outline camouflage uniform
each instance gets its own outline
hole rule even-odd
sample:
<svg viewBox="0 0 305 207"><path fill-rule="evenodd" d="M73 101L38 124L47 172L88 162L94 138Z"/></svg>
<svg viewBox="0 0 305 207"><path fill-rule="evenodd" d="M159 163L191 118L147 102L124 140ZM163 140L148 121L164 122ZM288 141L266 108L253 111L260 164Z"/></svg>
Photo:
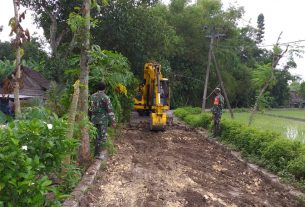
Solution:
<svg viewBox="0 0 305 207"><path fill-rule="evenodd" d="M105 143L107 140L107 129L109 122L113 123L115 122L115 118L112 105L110 99L104 92L105 91L98 91L91 96L90 101L91 120L98 130L98 134L96 138L95 149L95 155L98 156L100 152L102 143Z"/></svg>
<svg viewBox="0 0 305 207"><path fill-rule="evenodd" d="M217 136L220 134L216 134L220 132L220 121L222 113L222 110L224 106L224 97L220 94L214 98L214 104L212 110L214 122L214 127L213 125L214 131L213 129L214 134L212 135ZM215 128L218 127L217 129Z"/></svg>

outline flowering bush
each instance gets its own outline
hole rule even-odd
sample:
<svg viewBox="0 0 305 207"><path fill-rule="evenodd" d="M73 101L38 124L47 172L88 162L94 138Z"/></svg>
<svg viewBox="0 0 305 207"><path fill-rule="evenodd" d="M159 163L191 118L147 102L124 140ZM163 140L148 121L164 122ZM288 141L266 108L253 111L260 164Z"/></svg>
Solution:
<svg viewBox="0 0 305 207"><path fill-rule="evenodd" d="M127 96L127 90L126 86L122 85L124 84L119 83L116 87L116 89L115 89L117 93L122 94L126 96Z"/></svg>
<svg viewBox="0 0 305 207"><path fill-rule="evenodd" d="M50 199L46 199L46 195L52 193L54 198L58 195L58 191L49 179L47 175L60 172L62 160L67 155L73 153L78 145L74 139L69 140L65 138L67 123L64 119L60 118L48 111L38 108L34 108L22 115L20 119L9 123L7 127L1 129L0 134L0 206L33 206L51 206ZM52 207L53 206L56 199L53 199Z"/></svg>

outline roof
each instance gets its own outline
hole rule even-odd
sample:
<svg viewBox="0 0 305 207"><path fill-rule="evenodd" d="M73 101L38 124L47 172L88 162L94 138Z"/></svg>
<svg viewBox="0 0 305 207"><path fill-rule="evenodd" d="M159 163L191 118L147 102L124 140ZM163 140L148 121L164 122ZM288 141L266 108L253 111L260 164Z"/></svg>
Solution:
<svg viewBox="0 0 305 207"><path fill-rule="evenodd" d="M36 71L24 66L21 66L21 72L20 89L19 93L20 95L28 97L28 96L35 97L44 96L44 95L50 84L50 81L45 78L42 74ZM16 69L5 79L1 81L1 84L0 93L8 95L13 93L13 82L12 75L16 73Z"/></svg>
<svg viewBox="0 0 305 207"><path fill-rule="evenodd" d="M49 87L50 82L40 73L27 67L23 66L22 65L21 69L24 73L39 84L42 88L46 89L50 88Z"/></svg>

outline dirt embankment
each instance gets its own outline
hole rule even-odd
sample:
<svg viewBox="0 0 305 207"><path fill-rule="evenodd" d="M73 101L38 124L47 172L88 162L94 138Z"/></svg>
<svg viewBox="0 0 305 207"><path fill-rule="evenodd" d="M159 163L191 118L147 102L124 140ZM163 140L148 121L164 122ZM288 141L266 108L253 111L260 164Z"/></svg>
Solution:
<svg viewBox="0 0 305 207"><path fill-rule="evenodd" d="M136 130L124 129L117 142L118 153L108 161L106 170L100 172L94 185L87 194L83 206L97 207L101 206L110 207L120 206L125 207L151 207L149 206L172 207L235 206L239 207L244 206L285 206L289 207L302 206L292 197L288 193L281 189L277 189L261 176L251 170L244 164L231 155L229 151L211 141L205 135L201 135L193 130L182 126L174 126L164 132L151 132L147 130Z"/></svg>

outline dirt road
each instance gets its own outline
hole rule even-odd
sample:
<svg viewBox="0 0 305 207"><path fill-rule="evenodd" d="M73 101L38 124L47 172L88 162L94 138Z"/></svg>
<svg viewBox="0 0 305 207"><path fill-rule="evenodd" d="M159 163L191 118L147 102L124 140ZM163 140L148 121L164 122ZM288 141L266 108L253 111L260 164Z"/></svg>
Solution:
<svg viewBox="0 0 305 207"><path fill-rule="evenodd" d="M168 207L172 207L235 206L239 207L246 206L285 206L289 207L302 206L285 191L274 187L266 180L257 173L253 172L244 164L231 155L229 151L211 141L206 135L195 132L195 130L182 126L174 126L164 132L151 132L145 129L139 130L124 129L117 142L118 153L108 161L106 170L100 171L95 184L86 195L86 201L84 206L97 207L101 206L110 207L120 206L125 207L149 207L153 206Z"/></svg>

